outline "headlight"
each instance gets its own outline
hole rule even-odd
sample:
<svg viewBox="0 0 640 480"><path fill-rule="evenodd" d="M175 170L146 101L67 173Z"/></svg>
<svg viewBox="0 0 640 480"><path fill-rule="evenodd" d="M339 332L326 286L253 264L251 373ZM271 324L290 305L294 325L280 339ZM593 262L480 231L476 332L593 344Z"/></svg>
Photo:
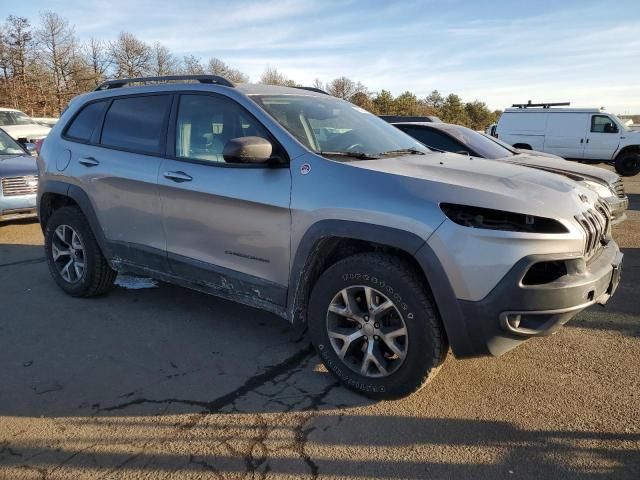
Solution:
<svg viewBox="0 0 640 480"><path fill-rule="evenodd" d="M440 207L447 217L454 222L460 225L468 227L495 230L535 233L547 233L551 234L564 233L568 233L567 228L562 224L554 219L498 210L472 206L446 203L442 203Z"/></svg>
<svg viewBox="0 0 640 480"><path fill-rule="evenodd" d="M612 196L616 196L615 192L614 192L607 186L597 182L586 180L580 182L586 187L598 194L602 198L607 198Z"/></svg>

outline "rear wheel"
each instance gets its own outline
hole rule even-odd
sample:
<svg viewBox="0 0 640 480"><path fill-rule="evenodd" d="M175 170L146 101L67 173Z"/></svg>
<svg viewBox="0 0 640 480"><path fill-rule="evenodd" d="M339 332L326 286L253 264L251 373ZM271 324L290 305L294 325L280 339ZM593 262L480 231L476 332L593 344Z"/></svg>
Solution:
<svg viewBox="0 0 640 480"><path fill-rule="evenodd" d="M623 176L633 176L640 173L640 153L632 152L627 152L629 153L624 153L618 156L615 161L615 168L618 173Z"/></svg>
<svg viewBox="0 0 640 480"><path fill-rule="evenodd" d="M309 309L309 330L312 342L327 369L348 387L372 398L384 399L404 397L420 389L435 375L446 356L448 347L442 326L422 278L410 265L392 256L380 254L358 254L340 261L323 273L313 289Z"/></svg>
<svg viewBox="0 0 640 480"><path fill-rule="evenodd" d="M99 247L85 217L77 207L68 206L55 211L51 216L45 230L45 254L50 272L56 282L64 291L73 296L86 297L99 295L108 291L112 286L116 276L116 272L110 268Z"/></svg>

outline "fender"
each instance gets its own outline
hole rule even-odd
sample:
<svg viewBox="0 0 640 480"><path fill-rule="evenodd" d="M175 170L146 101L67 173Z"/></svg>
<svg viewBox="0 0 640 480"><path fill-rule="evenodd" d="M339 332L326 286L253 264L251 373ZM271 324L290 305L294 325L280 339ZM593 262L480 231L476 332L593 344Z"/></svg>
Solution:
<svg viewBox="0 0 640 480"><path fill-rule="evenodd" d="M98 220L93 206L87 194L81 187L62 181L44 179L40 184L38 199L38 213L42 230L44 231L47 226L43 224L41 208L41 200L42 196L48 193L53 193L65 196L73 200L78 206L87 220L96 239L106 259L112 259L112 253L103 231Z"/></svg>
<svg viewBox="0 0 640 480"><path fill-rule="evenodd" d="M300 242L292 263L287 300L289 321L294 322L299 319L307 296L312 285L309 285L314 262L321 253L322 241L332 238L352 239L372 242L401 250L408 253L417 261L430 287L452 349L456 356L473 356L477 350L472 343L460 306L444 270L437 257L424 239L411 232L384 226L343 220L323 220L312 225L307 231Z"/></svg>

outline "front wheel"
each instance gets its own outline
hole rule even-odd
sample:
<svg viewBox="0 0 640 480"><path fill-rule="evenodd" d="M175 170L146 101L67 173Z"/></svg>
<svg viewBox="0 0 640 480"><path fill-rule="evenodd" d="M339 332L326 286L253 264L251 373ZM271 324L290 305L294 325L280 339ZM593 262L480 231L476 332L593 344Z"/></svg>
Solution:
<svg viewBox="0 0 640 480"><path fill-rule="evenodd" d="M390 255L367 253L352 256L339 261L324 272L313 289L309 306L309 331L312 342L327 369L348 387L372 398L381 399L400 398L418 390L434 377L447 354L448 346L445 334L424 281L411 265Z"/></svg>
<svg viewBox="0 0 640 480"><path fill-rule="evenodd" d="M640 173L640 153L630 152L628 153L624 153L618 157L615 161L615 168L618 173L623 176L633 176Z"/></svg>

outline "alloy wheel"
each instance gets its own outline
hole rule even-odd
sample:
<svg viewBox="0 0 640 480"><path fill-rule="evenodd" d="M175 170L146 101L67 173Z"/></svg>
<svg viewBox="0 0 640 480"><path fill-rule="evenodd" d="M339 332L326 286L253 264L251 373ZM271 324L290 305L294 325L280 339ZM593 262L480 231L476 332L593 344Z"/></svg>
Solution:
<svg viewBox="0 0 640 480"><path fill-rule="evenodd" d="M60 225L55 229L51 245L51 252L54 264L61 277L68 283L73 284L81 280L85 271L85 249L80 236L73 228L67 225Z"/></svg>
<svg viewBox="0 0 640 480"><path fill-rule="evenodd" d="M386 295L374 288L366 286L352 286L341 290L334 296L328 308L326 326L329 339L334 351L344 364L357 373L367 377L385 377L395 372L403 363L408 351L408 333L404 318L394 303Z"/></svg>

